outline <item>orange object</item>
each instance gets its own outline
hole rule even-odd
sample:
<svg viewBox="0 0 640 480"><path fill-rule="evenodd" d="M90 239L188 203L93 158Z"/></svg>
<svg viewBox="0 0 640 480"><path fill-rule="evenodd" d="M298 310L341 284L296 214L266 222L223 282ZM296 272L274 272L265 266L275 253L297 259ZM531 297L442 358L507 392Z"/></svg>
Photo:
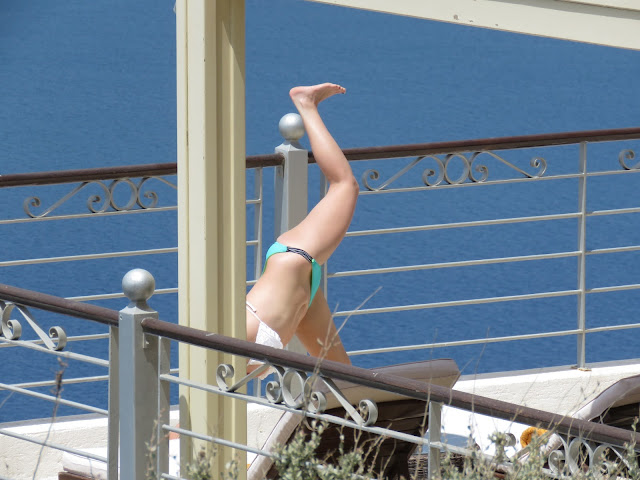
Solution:
<svg viewBox="0 0 640 480"><path fill-rule="evenodd" d="M544 435L548 431L540 428L533 427L529 427L521 434L520 441L521 445L523 448L530 444L532 439L533 435L540 436Z"/></svg>

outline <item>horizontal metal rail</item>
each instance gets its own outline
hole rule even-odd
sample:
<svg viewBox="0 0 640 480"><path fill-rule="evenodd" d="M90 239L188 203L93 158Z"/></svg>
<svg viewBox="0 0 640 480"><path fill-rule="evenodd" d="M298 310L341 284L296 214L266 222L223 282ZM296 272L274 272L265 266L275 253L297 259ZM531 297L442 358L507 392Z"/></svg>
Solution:
<svg viewBox="0 0 640 480"><path fill-rule="evenodd" d="M135 209L118 211L106 211L98 213L90 213L74 214L50 216L38 217L30 217L2 220L0 220L0 225L17 224L30 222L49 221L72 219L99 218L107 216L136 214L147 213L154 213L170 211L177 211L177 206L169 206L165 207L159 207Z"/></svg>
<svg viewBox="0 0 640 480"><path fill-rule="evenodd" d="M67 343L75 341L88 341L105 339L109 338L109 334L106 333L104 334L78 335L78 336L67 337ZM23 342L17 341L18 342L4 343L0 343L0 348L18 347L22 346ZM45 343L41 340L29 340L28 343L35 345L42 345Z"/></svg>
<svg viewBox="0 0 640 480"><path fill-rule="evenodd" d="M108 368L109 366L109 361L107 360L67 351L63 351L51 350L45 347L43 347L31 341L21 340L11 340L4 338L0 338L0 343L5 342L12 345L37 351L45 354L52 355L71 360L76 360Z"/></svg>
<svg viewBox="0 0 640 480"><path fill-rule="evenodd" d="M34 392L29 390L11 385L0 383L0 390L6 390L47 401L57 404L63 405L107 416L109 411L103 409L80 403L60 398L55 396L43 394L38 392Z"/></svg>
<svg viewBox="0 0 640 480"><path fill-rule="evenodd" d="M458 267L522 262L527 261L546 260L550 259L569 258L578 256L581 252L575 251L570 252L564 252L545 254L527 255L511 257L501 257L461 261L446 262L430 264L410 265L395 267L378 268L337 272L328 274L328 278L335 278L376 274L397 273L401 272Z"/></svg>
<svg viewBox="0 0 640 480"><path fill-rule="evenodd" d="M372 433L382 436L396 439L423 446L444 446L439 442L436 444L423 437L411 435L380 427L371 427L360 425L350 420L332 415L303 411L280 404L274 404L263 398L240 393L224 391L218 388L213 386L176 377L165 375L160 375L161 380L198 389L206 392L228 397L243 401L273 408L279 410L305 416L306 417L326 421L344 427L354 428L365 432ZM188 435L193 436L193 432L187 432ZM252 453L264 454L253 450ZM195 437L203 439L202 437Z"/></svg>
<svg viewBox="0 0 640 480"><path fill-rule="evenodd" d="M162 429L166 431L188 436L197 439L241 450L259 455L273 457L274 455L268 452L242 444L207 435L199 434L195 432L176 427L171 427L170 425L162 424Z"/></svg>
<svg viewBox="0 0 640 480"><path fill-rule="evenodd" d="M430 349L487 344L492 343L498 343L512 341L527 340L575 335L582 333L599 333L620 330L640 328L640 323L588 328L584 330L577 329L518 335L495 337L486 337L467 340L452 341L442 342L378 348L349 351L347 355L352 356L374 354L425 349Z"/></svg>
<svg viewBox="0 0 640 480"><path fill-rule="evenodd" d="M67 378L65 377L63 380L63 385L67 385L84 383L104 381L109 381L109 375L100 375L98 376L85 377ZM46 380L48 381L33 382L18 384L13 384L12 386L26 389L31 388L36 388L56 385L57 382L54 380ZM170 373L177 374L179 373L179 368L174 368L170 369Z"/></svg>
<svg viewBox="0 0 640 480"><path fill-rule="evenodd" d="M107 463L107 458L99 455L84 451L75 449L51 442L45 442L28 436L17 434L7 429L0 429L0 435L4 435L21 440L40 445L56 449L65 452L103 462Z"/></svg>
<svg viewBox="0 0 640 480"><path fill-rule="evenodd" d="M357 367L327 360L321 361L315 358L293 352L284 351L261 345L155 319L147 318L142 321L143 330L147 333L158 335L194 345L275 364L308 372L315 372L332 378L391 392L424 401L435 401L461 409L521 423L555 428L561 434L566 434L618 445L628 443L639 444L640 434L609 426L566 417L556 414L513 404L417 381L374 372Z"/></svg>
<svg viewBox="0 0 640 480"><path fill-rule="evenodd" d="M82 261L102 259L130 257L134 256L157 255L178 253L178 247L168 247L164 248L125 251L75 255L52 257L48 257L14 260L0 261L0 267L10 267L26 265L33 265L51 263L58 263L74 261ZM257 246L258 240L249 240L245 242L247 246Z"/></svg>
<svg viewBox="0 0 640 480"><path fill-rule="evenodd" d="M178 247L165 248L142 250L98 253L96 254L85 254L69 256L50 257L4 261L0 262L0 267L10 267L24 265L28 265L52 263L59 263L73 261L81 261L112 258L118 258L134 256L156 255L174 253L178 252Z"/></svg>
<svg viewBox="0 0 640 480"><path fill-rule="evenodd" d="M578 213L566 213L562 214L535 216L519 217L462 222L455 222L443 224L423 225L404 227L364 230L347 232L346 237L350 237L374 235L402 233L450 229L472 227L495 225L515 224L522 223L544 221L574 219L582 216Z"/></svg>
<svg viewBox="0 0 640 480"><path fill-rule="evenodd" d="M86 383L104 381L109 381L109 375L100 375L98 376L67 378L63 378L63 385L68 385ZM47 380L45 381L31 382L18 384L14 384L12 386L26 389L53 386L57 384L56 380Z"/></svg>
<svg viewBox="0 0 640 480"><path fill-rule="evenodd" d="M581 290L562 290L527 294L492 297L436 302L419 304L351 310L339 311L332 314L335 317L372 314L387 313L410 311L457 306L475 305L528 300L544 298L552 298L576 295L583 292ZM583 291L588 294L632 290L640 289L640 284L624 285L586 289Z"/></svg>
<svg viewBox="0 0 640 480"><path fill-rule="evenodd" d="M550 298L570 296L580 293L580 290L566 290L562 291L557 291L495 297L447 301L419 304L363 309L333 312L333 317L386 313L410 311L456 306L475 305L527 300L543 298Z"/></svg>

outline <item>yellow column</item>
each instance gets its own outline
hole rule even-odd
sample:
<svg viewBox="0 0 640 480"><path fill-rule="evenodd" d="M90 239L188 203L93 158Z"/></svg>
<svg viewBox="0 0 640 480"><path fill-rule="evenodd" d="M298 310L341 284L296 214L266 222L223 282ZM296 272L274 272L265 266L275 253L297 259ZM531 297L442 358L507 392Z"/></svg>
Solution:
<svg viewBox="0 0 640 480"><path fill-rule="evenodd" d="M178 0L176 5L177 81L179 275L179 324L239 338L245 338L246 248L245 214L245 31L244 0ZM180 417L182 427L246 445L246 403L183 387L180 391ZM180 376L199 382L215 385L216 367L222 363L231 363L238 372L244 372L245 360L194 347L180 345ZM234 458L239 461L240 479L246 478L246 455L241 451L219 446L214 461L216 470L223 471L225 464ZM199 442L189 442L183 437L181 457L184 465L200 447Z"/></svg>

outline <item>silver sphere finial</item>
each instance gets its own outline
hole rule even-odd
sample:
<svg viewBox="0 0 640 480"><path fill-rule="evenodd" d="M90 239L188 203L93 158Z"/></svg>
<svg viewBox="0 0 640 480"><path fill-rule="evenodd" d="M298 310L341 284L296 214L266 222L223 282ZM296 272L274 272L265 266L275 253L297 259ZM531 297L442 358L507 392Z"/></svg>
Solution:
<svg viewBox="0 0 640 480"><path fill-rule="evenodd" d="M297 142L305 133L304 125L300 115L296 113L289 113L284 115L279 122L279 130L284 139L290 142Z"/></svg>
<svg viewBox="0 0 640 480"><path fill-rule="evenodd" d="M133 302L146 302L153 294L155 290L155 279L149 272L143 269L138 268L131 270L123 277L122 286L124 294Z"/></svg>

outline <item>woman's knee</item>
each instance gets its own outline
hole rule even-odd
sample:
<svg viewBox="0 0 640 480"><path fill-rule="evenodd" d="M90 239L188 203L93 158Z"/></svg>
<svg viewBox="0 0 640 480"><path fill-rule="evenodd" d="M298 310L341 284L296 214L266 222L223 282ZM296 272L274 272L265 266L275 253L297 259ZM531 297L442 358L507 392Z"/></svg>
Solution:
<svg viewBox="0 0 640 480"><path fill-rule="evenodd" d="M343 179L338 182L334 182L333 186L338 189L340 189L342 195L350 198L356 200L359 193L359 185L357 180L354 175L350 174Z"/></svg>

